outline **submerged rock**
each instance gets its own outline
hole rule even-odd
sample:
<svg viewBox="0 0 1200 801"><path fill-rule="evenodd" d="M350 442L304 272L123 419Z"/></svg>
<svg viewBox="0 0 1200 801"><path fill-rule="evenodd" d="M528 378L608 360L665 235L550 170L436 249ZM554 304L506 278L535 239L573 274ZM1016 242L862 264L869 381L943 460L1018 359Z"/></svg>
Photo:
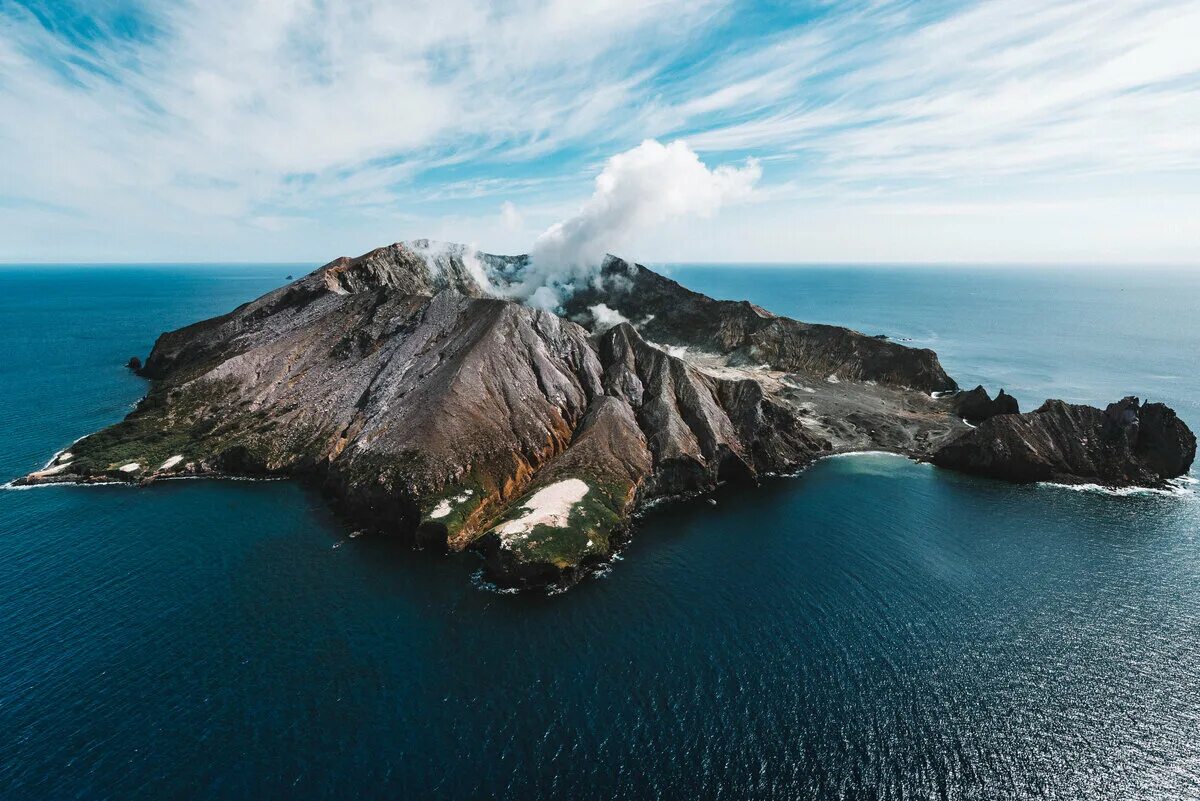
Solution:
<svg viewBox="0 0 1200 801"><path fill-rule="evenodd" d="M1186 424L1169 408L1159 403L1140 404L1136 397L1128 397L1103 409L1050 399L1032 413L994 415L978 427L939 449L931 459L936 465L1015 482L1095 483L1114 487L1137 486L1158 487L1190 470L1196 453L1196 438Z"/></svg>

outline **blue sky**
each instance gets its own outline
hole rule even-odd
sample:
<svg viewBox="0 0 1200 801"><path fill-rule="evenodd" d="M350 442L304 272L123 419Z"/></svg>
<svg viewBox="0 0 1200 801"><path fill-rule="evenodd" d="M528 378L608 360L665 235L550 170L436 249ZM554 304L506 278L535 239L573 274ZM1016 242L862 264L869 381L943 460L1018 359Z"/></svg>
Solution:
<svg viewBox="0 0 1200 801"><path fill-rule="evenodd" d="M494 252L526 252L538 234L585 204L607 160L648 140L684 140L708 166L759 164L755 189L712 215L659 221L620 240L623 255L647 261L1200 263L1200 5L1193 0L737 3L718 0L485 3L474 0L392 3L63 0L0 0L0 261L323 261L401 239L427 237L466 242Z"/></svg>

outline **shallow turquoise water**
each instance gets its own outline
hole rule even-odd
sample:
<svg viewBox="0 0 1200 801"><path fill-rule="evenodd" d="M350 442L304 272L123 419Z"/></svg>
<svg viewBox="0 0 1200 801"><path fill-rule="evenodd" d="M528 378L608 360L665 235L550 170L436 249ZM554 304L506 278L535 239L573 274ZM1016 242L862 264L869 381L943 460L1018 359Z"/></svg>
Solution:
<svg viewBox="0 0 1200 801"><path fill-rule="evenodd" d="M1053 488L1013 487L949 474L884 455L828 459L800 476L718 495L718 506L668 506L652 511L612 573L559 596L498 596L473 587L474 561L413 552L384 538L350 538L317 495L291 482L169 482L147 489L62 487L0 493L0 796L7 798L319 797L1148 798L1200 796L1200 503L1195 495L1118 497ZM1168 401L1200 429L1200 384L1193 363L1200 341L1200 279L1169 273L1066 275L1047 272L676 267L673 276L710 294L739 297L806 319L839 322L934 347L959 382L1007 386L1027 408L1049 395L1102 403L1129 391ZM159 331L227 310L302 271L299 267L0 268L0 478L24 474L75 438L122 416L145 388L121 363L146 351Z"/></svg>

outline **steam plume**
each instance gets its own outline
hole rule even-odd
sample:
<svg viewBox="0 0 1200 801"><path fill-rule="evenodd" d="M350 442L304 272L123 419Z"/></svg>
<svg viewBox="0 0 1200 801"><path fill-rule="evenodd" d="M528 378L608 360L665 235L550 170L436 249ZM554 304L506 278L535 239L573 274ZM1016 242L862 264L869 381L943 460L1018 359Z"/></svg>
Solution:
<svg viewBox="0 0 1200 801"><path fill-rule="evenodd" d="M532 249L530 266L513 293L533 306L554 310L577 288L596 275L607 253L619 250L635 232L686 216L711 217L725 204L748 197L762 172L757 160L749 159L743 167L724 165L710 170L682 139L665 145L649 138L636 147L611 157L596 180L594 193L575 216L552 225L538 237Z"/></svg>

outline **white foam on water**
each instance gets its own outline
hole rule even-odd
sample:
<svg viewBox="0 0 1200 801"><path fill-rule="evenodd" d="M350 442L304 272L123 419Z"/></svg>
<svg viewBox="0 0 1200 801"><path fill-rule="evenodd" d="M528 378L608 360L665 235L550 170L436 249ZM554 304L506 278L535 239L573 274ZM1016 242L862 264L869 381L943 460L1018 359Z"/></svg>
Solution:
<svg viewBox="0 0 1200 801"><path fill-rule="evenodd" d="M10 490L15 491L33 489L56 488L82 488L104 486L113 486L132 487L137 486L130 481L117 480L97 481L67 481L49 482L26 485L15 485L14 482L20 479L14 479L0 486L0 490ZM243 476L216 474L200 474L196 475L172 475L156 477L154 481L190 481L199 480L208 481L273 482L290 480L288 476Z"/></svg>
<svg viewBox="0 0 1200 801"><path fill-rule="evenodd" d="M225 481L264 482L284 481L289 480L290 476L241 476L212 473L192 475L174 475L158 477L154 481L212 480ZM133 486L127 482L107 482L129 486Z"/></svg>
<svg viewBox="0 0 1200 801"><path fill-rule="evenodd" d="M830 454L820 456L819 459L827 459L846 458L866 456L886 456L909 461L915 461L904 455L890 451L882 450L863 450L859 451L849 451Z"/></svg>
<svg viewBox="0 0 1200 801"><path fill-rule="evenodd" d="M132 486L130 482L114 480L108 481L93 481L87 482L69 481L49 482L26 485L15 485L14 480L0 486L0 489L16 491L25 490L49 488L107 486Z"/></svg>
<svg viewBox="0 0 1200 801"><path fill-rule="evenodd" d="M1166 482L1168 486L1162 488L1140 487L1109 487L1095 483L1077 484L1068 484L1053 482L1037 482L1037 486L1056 489L1101 494L1113 497L1154 496L1176 497L1195 494L1192 486L1197 480L1190 477L1183 477Z"/></svg>
<svg viewBox="0 0 1200 801"><path fill-rule="evenodd" d="M502 588L492 582L486 580L484 576L485 573L484 568L480 568L471 575L470 580L472 586L479 590L501 595L513 595L520 592L520 588Z"/></svg>

